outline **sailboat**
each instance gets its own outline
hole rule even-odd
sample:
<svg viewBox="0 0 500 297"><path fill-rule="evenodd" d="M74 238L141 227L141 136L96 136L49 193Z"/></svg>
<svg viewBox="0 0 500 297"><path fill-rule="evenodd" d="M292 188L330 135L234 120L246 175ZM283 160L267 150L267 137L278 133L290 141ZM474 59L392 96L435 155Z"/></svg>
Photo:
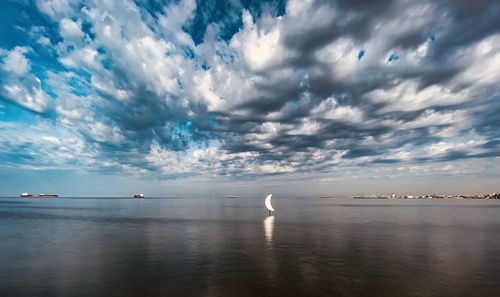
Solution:
<svg viewBox="0 0 500 297"><path fill-rule="evenodd" d="M275 210L272 205L271 202L272 194L269 194L265 199L265 205L269 212L269 216L271 216L271 212L275 212Z"/></svg>

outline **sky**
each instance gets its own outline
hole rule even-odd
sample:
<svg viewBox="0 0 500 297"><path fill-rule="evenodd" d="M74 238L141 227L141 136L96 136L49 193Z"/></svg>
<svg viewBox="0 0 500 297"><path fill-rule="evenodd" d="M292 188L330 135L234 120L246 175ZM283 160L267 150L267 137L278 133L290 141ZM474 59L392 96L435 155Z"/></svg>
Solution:
<svg viewBox="0 0 500 297"><path fill-rule="evenodd" d="M487 193L500 191L500 1L494 0L405 1L377 0L204 1L118 0L5 0L0 2L0 196L17 195L21 192L54 193L69 196L128 196L141 191L150 196L230 195L257 196L269 192L284 196L317 195L460 193Z"/></svg>

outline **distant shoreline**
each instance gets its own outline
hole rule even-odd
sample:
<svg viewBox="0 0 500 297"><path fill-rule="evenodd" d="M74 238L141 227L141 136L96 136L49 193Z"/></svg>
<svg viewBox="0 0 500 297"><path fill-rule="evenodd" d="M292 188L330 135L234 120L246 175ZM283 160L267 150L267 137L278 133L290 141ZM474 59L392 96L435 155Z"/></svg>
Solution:
<svg viewBox="0 0 500 297"><path fill-rule="evenodd" d="M334 196L320 195L319 198L322 199L375 199L384 199L391 200L402 199L406 200L407 199L411 200L420 199L453 199L460 200L464 199L477 200L487 200L494 199L492 200L500 199L500 193L493 193L491 194L477 194L467 195L463 194L457 195L440 195L436 194L434 195L398 195L394 194L388 195L366 195L346 196L342 197L338 196Z"/></svg>

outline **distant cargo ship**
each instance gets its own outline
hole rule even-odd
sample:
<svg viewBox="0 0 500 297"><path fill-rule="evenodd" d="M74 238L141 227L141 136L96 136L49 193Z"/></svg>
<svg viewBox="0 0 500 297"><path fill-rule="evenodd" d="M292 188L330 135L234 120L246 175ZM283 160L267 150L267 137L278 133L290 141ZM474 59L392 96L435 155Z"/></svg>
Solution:
<svg viewBox="0 0 500 297"><path fill-rule="evenodd" d="M20 197L23 198L56 198L59 196L56 194L31 194L24 192L25 193L21 193Z"/></svg>
<svg viewBox="0 0 500 297"><path fill-rule="evenodd" d="M138 194L136 194L135 193L134 198L144 198L144 194L142 193Z"/></svg>

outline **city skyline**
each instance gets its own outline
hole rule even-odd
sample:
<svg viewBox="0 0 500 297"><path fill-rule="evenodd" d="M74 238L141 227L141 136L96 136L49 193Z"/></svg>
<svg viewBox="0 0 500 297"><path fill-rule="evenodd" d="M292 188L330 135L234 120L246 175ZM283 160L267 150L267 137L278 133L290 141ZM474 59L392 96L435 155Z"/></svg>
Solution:
<svg viewBox="0 0 500 297"><path fill-rule="evenodd" d="M463 194L498 192L500 157L500 23L498 1L274 1L101 1L67 0L33 1L9 0L0 5L0 196L18 195L22 192L52 192L68 196L128 196L139 191L151 196L227 195L254 196L271 191L277 195L358 194Z"/></svg>

